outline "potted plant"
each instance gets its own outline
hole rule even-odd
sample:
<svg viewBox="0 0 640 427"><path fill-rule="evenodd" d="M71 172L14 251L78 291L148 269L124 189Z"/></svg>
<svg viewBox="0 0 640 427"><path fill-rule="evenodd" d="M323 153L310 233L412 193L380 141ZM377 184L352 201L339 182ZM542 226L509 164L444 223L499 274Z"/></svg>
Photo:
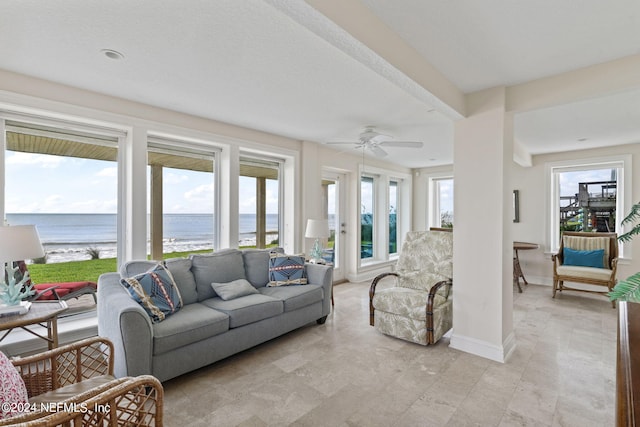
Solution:
<svg viewBox="0 0 640 427"><path fill-rule="evenodd" d="M640 302L640 271L617 283L616 285L608 295L611 301L625 301ZM624 225L634 223L633 228L629 231L619 236L618 239L621 242L630 242L636 235L640 234L640 202L635 204L631 209L631 211L623 220L621 224Z"/></svg>

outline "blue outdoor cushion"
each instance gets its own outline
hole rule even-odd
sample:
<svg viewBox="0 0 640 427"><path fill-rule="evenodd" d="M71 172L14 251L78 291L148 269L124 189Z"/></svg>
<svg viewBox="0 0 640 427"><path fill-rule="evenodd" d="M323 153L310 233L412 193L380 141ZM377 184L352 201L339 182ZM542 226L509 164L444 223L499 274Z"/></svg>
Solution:
<svg viewBox="0 0 640 427"><path fill-rule="evenodd" d="M143 307L153 323L157 323L163 320L168 316L176 312L182 307L183 303L180 293L169 270L161 263L159 263L147 272L128 278L121 279L121 283L135 301Z"/></svg>
<svg viewBox="0 0 640 427"><path fill-rule="evenodd" d="M580 251L569 248L564 248L563 254L564 256L564 260L563 265L579 266L599 268L604 268L604 249Z"/></svg>

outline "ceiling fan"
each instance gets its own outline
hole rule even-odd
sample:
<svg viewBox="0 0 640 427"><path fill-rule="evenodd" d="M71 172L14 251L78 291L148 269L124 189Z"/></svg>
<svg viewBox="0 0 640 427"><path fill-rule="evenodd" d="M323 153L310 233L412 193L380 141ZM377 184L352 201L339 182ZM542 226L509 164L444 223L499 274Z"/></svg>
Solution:
<svg viewBox="0 0 640 427"><path fill-rule="evenodd" d="M376 156L380 157L384 157L388 154L382 147L384 146L389 147L420 148L423 146L423 142L417 141L399 141L393 140L391 136L377 132L373 126L366 126L358 137L358 141L338 142L328 142L327 144L333 145L354 144L356 149L363 148L363 153L366 149Z"/></svg>

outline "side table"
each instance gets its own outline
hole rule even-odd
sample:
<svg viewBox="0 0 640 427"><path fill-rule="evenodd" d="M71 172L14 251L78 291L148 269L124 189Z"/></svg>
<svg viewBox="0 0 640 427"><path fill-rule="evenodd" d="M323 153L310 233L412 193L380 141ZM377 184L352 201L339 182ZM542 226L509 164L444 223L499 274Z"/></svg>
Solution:
<svg viewBox="0 0 640 427"><path fill-rule="evenodd" d="M513 261L513 281L517 284L519 292L522 293L522 289L520 285L520 278L524 279L523 280L525 285L529 285L522 271L519 260L518 254L518 250L533 250L538 248L540 246L538 244L525 242L517 242L517 241L513 243L514 256Z"/></svg>
<svg viewBox="0 0 640 427"><path fill-rule="evenodd" d="M58 347L57 316L69 308L65 301L44 301L42 302L33 302L28 312L20 315L13 315L0 317L0 331L5 331L0 340L0 342L5 339L10 332L17 328L20 328L48 342L48 349L52 349ZM41 326L47 330L46 335L38 333L27 327L35 325Z"/></svg>

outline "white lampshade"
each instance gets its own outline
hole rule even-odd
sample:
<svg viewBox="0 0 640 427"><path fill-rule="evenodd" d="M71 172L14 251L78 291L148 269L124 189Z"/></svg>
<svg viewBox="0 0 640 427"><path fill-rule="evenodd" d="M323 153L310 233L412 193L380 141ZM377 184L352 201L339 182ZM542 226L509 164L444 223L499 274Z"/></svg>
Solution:
<svg viewBox="0 0 640 427"><path fill-rule="evenodd" d="M328 220L318 220L308 219L306 228L305 237L308 238L326 238L330 237L330 233L329 229Z"/></svg>
<svg viewBox="0 0 640 427"><path fill-rule="evenodd" d="M10 262L43 257L45 254L35 225L21 225L17 226L0 226L0 262Z"/></svg>

